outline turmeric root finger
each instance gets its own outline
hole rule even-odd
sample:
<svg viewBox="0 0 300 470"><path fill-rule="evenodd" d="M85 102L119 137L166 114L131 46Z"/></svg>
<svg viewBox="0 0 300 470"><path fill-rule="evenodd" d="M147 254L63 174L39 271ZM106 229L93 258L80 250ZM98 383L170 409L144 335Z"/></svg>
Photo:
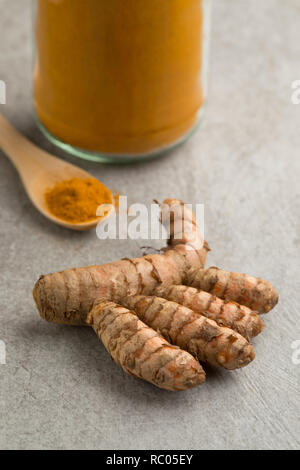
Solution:
<svg viewBox="0 0 300 470"><path fill-rule="evenodd" d="M205 381L205 373L199 363L193 356L177 347L171 345L161 336L138 319L134 313L121 306L109 301L103 301L95 305L88 316L87 323L91 325L112 357L123 369L127 373L137 378L143 379L161 388L172 391L185 390L197 386Z"/></svg>
<svg viewBox="0 0 300 470"><path fill-rule="evenodd" d="M193 268L188 271L187 278L185 283L191 287L195 287L210 293L226 301L234 301L260 313L267 313L278 303L278 294L270 282L240 273L235 273L227 271L215 267L211 267L207 269L195 269Z"/></svg>
<svg viewBox="0 0 300 470"><path fill-rule="evenodd" d="M208 244L203 238L199 227L198 227L196 218L191 208L180 200L172 199L166 199L161 206L161 223L169 228L170 237L169 235L168 245L172 246L172 248L182 245L187 248L192 252L198 252L198 255L202 256L203 251L206 257L206 251L210 251ZM204 265L205 260L201 260L201 264Z"/></svg>
<svg viewBox="0 0 300 470"><path fill-rule="evenodd" d="M88 314L96 299L100 298L120 303L121 299L127 295L138 294L142 293L148 295L160 284L167 284L173 279L172 284L180 282L180 276L171 259L164 255L155 255L157 254L134 259L125 259L99 266L93 266L70 269L40 277L33 290L33 295L40 314L47 321L60 324L79 325L84 325Z"/></svg>
<svg viewBox="0 0 300 470"><path fill-rule="evenodd" d="M207 292L186 286L180 285L156 289L156 295L185 306L197 313L201 314L215 321L218 325L228 327L236 331L248 340L257 335L263 330L264 324L260 317L248 307L243 306L231 301L227 302Z"/></svg>
<svg viewBox="0 0 300 470"><path fill-rule="evenodd" d="M170 342L189 352L202 361L228 369L235 369L248 365L254 358L254 353L252 347L245 338L236 332L228 328L221 327L215 322L205 317L194 312L188 308L171 301L162 298L149 296L131 296L124 299L124 305L134 311L142 321L155 330L159 332Z"/></svg>

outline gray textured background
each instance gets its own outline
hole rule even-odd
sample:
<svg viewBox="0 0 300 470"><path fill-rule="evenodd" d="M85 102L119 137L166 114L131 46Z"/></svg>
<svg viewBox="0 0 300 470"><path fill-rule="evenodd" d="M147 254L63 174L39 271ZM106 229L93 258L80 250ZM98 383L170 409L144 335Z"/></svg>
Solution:
<svg viewBox="0 0 300 470"><path fill-rule="evenodd" d="M272 281L280 292L280 304L270 315L265 317L266 329L254 342L257 359L244 370L233 372L209 370L206 385L185 393L172 394L126 376L111 360L91 329L54 326L41 321L30 296L33 285L40 274L80 265L102 263L125 256L138 256L140 251L136 242L99 242L94 232L86 234L72 233L50 224L31 207L15 171L0 151L0 337L7 345L7 365L0 365L0 447L20 449L127 449L203 449L256 449L299 448L299 381L300 365L293 364L291 342L300 338L299 315L299 177L300 105L291 105L291 82L300 78L300 0L216 0L213 19L209 105L203 125L191 140L166 158L134 166L113 167L77 162L111 187L119 189L133 199L143 201L173 196L192 203L204 202L206 210L206 237L213 249L207 263L264 277ZM7 81L8 103L0 109L21 131L44 148L59 154L36 130L31 113L31 60L30 0L0 0L0 79Z"/></svg>

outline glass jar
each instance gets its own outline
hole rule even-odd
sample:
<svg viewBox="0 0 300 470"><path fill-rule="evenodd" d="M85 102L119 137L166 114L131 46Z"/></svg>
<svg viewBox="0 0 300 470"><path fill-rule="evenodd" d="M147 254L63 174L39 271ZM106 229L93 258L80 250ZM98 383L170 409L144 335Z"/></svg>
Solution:
<svg viewBox="0 0 300 470"><path fill-rule="evenodd" d="M199 121L206 98L206 84L210 7L211 0L36 0L34 18L36 47L34 77L34 103L38 124L43 133L59 147L74 155L94 161L109 162L129 161L158 155L186 140L191 134Z"/></svg>

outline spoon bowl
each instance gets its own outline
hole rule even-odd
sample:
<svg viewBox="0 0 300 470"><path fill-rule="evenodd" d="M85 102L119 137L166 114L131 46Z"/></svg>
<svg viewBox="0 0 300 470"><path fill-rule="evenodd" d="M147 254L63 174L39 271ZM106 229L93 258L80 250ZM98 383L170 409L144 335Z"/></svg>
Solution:
<svg viewBox="0 0 300 470"><path fill-rule="evenodd" d="M36 146L23 136L0 114L0 147L12 162L17 170L23 183L25 189L31 201L38 211L51 221L66 228L78 231L83 231L93 229L100 222L104 221L114 212L113 197L111 193L111 208L102 218L95 215L95 219L84 223L74 223L66 221L57 217L50 212L45 201L45 194L47 190L53 187L56 183L76 178L82 179L93 178L91 174L74 165L69 163L54 156Z"/></svg>

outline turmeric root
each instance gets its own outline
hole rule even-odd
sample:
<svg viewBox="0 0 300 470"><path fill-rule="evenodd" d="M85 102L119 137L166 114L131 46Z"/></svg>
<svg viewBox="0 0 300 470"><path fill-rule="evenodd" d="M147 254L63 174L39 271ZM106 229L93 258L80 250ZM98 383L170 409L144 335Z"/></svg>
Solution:
<svg viewBox="0 0 300 470"><path fill-rule="evenodd" d="M225 301L207 292L196 289L188 286L179 285L177 286L170 286L163 288L158 288L155 292L157 296L176 302L189 308L194 311L207 317L215 321L221 326L225 326L236 331L248 340L259 334L264 329L264 323L258 315L246 306L240 305L235 302L229 301Z"/></svg>
<svg viewBox="0 0 300 470"><path fill-rule="evenodd" d="M200 364L188 353L170 344L160 335L140 321L134 313L115 303L101 300L91 311L86 322L91 325L112 357L123 369L127 373L137 378L143 379L161 388L172 391L185 390L197 386L205 381L205 374Z"/></svg>
<svg viewBox="0 0 300 470"><path fill-rule="evenodd" d="M197 221L192 211L179 200L169 198L165 200L161 206L160 204L161 214L161 222L169 231L168 245L174 247L172 248L178 247L179 251L190 251L201 258L201 264L205 263L204 254L206 259L206 251L210 251L207 241L203 240L201 232L197 224ZM206 250L203 253L203 248Z"/></svg>
<svg viewBox="0 0 300 470"><path fill-rule="evenodd" d="M45 320L56 323L74 325L92 325L115 360L129 373L168 390L182 390L196 385L204 381L204 373L200 365L191 354L200 360L229 369L243 367L253 360L254 354L252 347L247 340L258 334L263 328L263 323L257 314L267 312L277 304L278 294L269 282L242 274L229 272L215 268L204 269L208 245L203 241L193 213L188 209L183 210L183 202L169 198L162 209L161 222L166 223L165 207L169 208L172 212L168 245L161 254L149 255L134 259L125 259L104 265L73 269L40 277L34 288L33 295L40 314Z"/></svg>
<svg viewBox="0 0 300 470"><path fill-rule="evenodd" d="M203 242L199 229L195 231L194 214L189 210L184 211L186 232L182 235L182 239L176 238L173 230L179 225L175 220L182 218L181 201L169 199L165 201L165 205L169 206L174 216L171 224L169 246L163 254L156 254L134 259L126 259L100 266L95 266L66 270L62 272L41 276L34 288L33 295L40 314L47 321L61 324L78 325L85 324L87 316L94 302L98 298L122 303L122 299L129 295L139 294L150 295L158 285L182 284L188 270L192 267L202 268L205 264L206 254L209 249L207 244Z"/></svg>
<svg viewBox="0 0 300 470"><path fill-rule="evenodd" d="M159 332L171 343L176 345L197 357L199 361L203 361L215 366L223 367L227 369L235 369L245 366L254 359L254 353L252 347L244 337L228 328L221 327L215 322L194 312L188 308L171 301L166 300L162 298L150 296L131 296L123 300L124 305L133 310L141 320L155 330Z"/></svg>
<svg viewBox="0 0 300 470"><path fill-rule="evenodd" d="M231 272L220 269L216 267L212 267L207 269L192 268L187 274L186 284L190 286L198 288L210 293L226 301L234 301L260 313L267 313L278 303L278 294L270 282L244 274Z"/></svg>

